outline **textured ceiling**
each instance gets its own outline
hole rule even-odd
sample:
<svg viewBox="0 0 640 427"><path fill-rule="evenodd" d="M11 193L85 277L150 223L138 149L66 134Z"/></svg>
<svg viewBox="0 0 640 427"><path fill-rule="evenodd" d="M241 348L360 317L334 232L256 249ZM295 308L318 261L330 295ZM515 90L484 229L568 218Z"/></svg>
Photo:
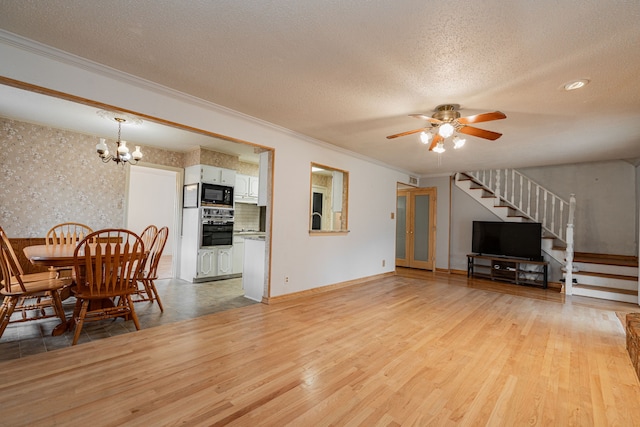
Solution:
<svg viewBox="0 0 640 427"><path fill-rule="evenodd" d="M494 167L519 167L640 157L640 1L634 0L456 1L301 1L207 0L193 1L146 0L128 1L50 0L46 1L0 0L0 28L5 30L284 127L421 175ZM505 134L495 142L470 137L462 150L449 149L439 156L420 144L416 134L389 141L384 136L424 126L424 122L407 116L413 113L432 114L435 106L446 103L460 103L462 116L498 110L508 115L506 120L483 123L477 126ZM592 82L580 91L561 91L562 84L583 77Z"/></svg>

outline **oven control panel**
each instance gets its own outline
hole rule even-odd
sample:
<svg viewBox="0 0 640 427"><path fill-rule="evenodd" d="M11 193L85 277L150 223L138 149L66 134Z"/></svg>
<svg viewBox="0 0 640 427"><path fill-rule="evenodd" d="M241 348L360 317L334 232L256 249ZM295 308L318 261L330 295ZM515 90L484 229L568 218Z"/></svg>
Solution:
<svg viewBox="0 0 640 427"><path fill-rule="evenodd" d="M234 210L230 208L222 208L218 207L214 208L203 207L201 210L201 220L203 224L228 224L234 222Z"/></svg>

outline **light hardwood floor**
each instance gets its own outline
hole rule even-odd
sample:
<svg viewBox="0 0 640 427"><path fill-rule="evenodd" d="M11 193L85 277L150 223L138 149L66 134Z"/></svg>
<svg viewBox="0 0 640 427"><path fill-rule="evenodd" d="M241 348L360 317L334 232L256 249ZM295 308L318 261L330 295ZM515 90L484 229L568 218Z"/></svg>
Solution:
<svg viewBox="0 0 640 427"><path fill-rule="evenodd" d="M404 270L402 274L339 290L269 306L258 304L20 359L0 363L0 425L235 425L239 426L406 425L479 425L640 426L640 385L626 352L624 330L614 311L640 311L637 305L605 302L581 297L566 297L556 292L468 280L461 276L418 274Z"/></svg>

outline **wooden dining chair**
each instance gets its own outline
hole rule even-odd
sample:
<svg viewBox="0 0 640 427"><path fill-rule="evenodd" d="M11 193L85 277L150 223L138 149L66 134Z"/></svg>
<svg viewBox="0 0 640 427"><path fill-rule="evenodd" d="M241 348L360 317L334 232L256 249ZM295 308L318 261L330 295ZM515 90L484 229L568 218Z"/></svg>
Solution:
<svg viewBox="0 0 640 427"><path fill-rule="evenodd" d="M7 326L11 322L11 318L17 307L25 312L31 309L43 310L47 306L52 307L56 317L60 318L61 323L54 330L54 335L59 335L66 330L67 323L60 296L59 290L65 287L70 286L72 282L72 278L49 278L48 273L46 277L39 275L23 275L12 248L7 243L6 236L2 230L3 237L0 241L0 268L2 275L0 279L0 295L4 298L0 310L0 337L2 336ZM41 316L30 318L23 314L24 319L19 321L40 319L53 316ZM29 306L24 305L26 300L36 300L36 304Z"/></svg>
<svg viewBox="0 0 640 427"><path fill-rule="evenodd" d="M153 242L154 238L155 238L158 231L158 230L157 226L153 225L148 225L143 231L140 235L141 238L145 247L145 251L149 251Z"/></svg>
<svg viewBox="0 0 640 427"><path fill-rule="evenodd" d="M46 235L46 245L65 244L76 244L83 239L89 234L94 231L88 226L80 223L70 222L58 224L49 229Z"/></svg>
<svg viewBox="0 0 640 427"><path fill-rule="evenodd" d="M145 246L147 253L143 267L138 278L138 284L134 302L153 301L157 302L161 311L163 312L163 306L155 284L157 277L157 273L158 265L168 238L169 229L165 226L158 230L150 246Z"/></svg>
<svg viewBox="0 0 640 427"><path fill-rule="evenodd" d="M25 294L19 297L13 308L13 313L21 313L21 317L10 319L11 323L42 319L44 318L57 317L52 297L46 292L41 293L33 293ZM5 249L6 253L10 260L11 271L14 275L10 279L12 285L18 285L21 280L24 283L31 282L35 282L58 278L58 273L54 271L25 274L8 236L4 230L0 226L0 243ZM46 310L48 308L52 308L53 312Z"/></svg>
<svg viewBox="0 0 640 427"><path fill-rule="evenodd" d="M46 235L45 244L49 246L54 245L75 245L93 231L89 226L80 223L70 222L58 224L49 229ZM68 277L72 276L73 267L54 267L52 266L48 268L50 272L55 272L59 275Z"/></svg>
<svg viewBox="0 0 640 427"><path fill-rule="evenodd" d="M77 285L75 295L77 299L73 315L75 329L72 345L76 344L80 336L84 322L101 320L111 318L123 317L132 319L137 330L141 329L131 296L136 290L136 282L142 268L145 254L144 247L142 240L137 234L125 229L105 229L88 234L77 246L74 253L74 270Z"/></svg>

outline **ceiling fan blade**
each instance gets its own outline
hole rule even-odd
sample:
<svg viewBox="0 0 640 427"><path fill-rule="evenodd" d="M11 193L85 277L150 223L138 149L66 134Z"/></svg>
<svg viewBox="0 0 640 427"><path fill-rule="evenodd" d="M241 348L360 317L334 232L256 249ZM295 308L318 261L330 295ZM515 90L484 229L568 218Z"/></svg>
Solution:
<svg viewBox="0 0 640 427"><path fill-rule="evenodd" d="M418 129L412 130L392 135L385 137L388 139L393 139L395 138L413 134L420 132L427 129L428 128L420 128Z"/></svg>
<svg viewBox="0 0 640 427"><path fill-rule="evenodd" d="M443 123L441 120L433 118L433 117L422 114L410 114L409 116L411 117L420 119L425 120L437 125L437 124L441 124Z"/></svg>
<svg viewBox="0 0 640 427"><path fill-rule="evenodd" d="M443 140L443 139L440 135L436 133L433 138L431 144L429 148L429 151L431 151L436 147L439 142Z"/></svg>
<svg viewBox="0 0 640 427"><path fill-rule="evenodd" d="M494 111L496 112L478 114L478 115L463 117L457 119L458 123L463 124L467 124L483 122L497 120L506 118L505 114L499 111Z"/></svg>
<svg viewBox="0 0 640 427"><path fill-rule="evenodd" d="M457 130L458 132L473 136L491 140L495 140L499 138L503 134L495 132L482 129L465 125L458 129Z"/></svg>

